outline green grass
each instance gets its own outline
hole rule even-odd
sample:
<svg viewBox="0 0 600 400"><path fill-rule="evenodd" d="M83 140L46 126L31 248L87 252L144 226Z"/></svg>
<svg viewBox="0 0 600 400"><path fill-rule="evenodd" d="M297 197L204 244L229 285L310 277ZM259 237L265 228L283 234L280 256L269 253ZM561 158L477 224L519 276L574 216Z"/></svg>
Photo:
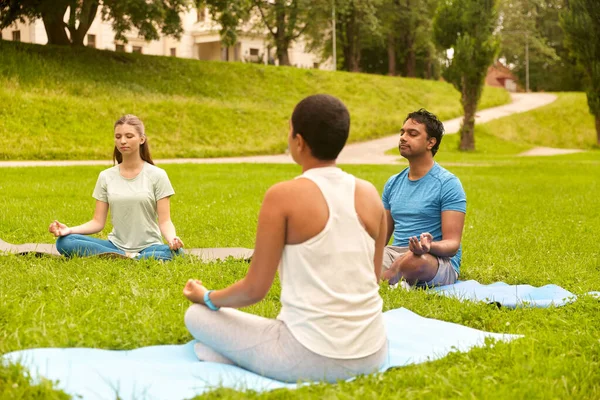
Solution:
<svg viewBox="0 0 600 400"><path fill-rule="evenodd" d="M585 296L562 308L509 310L428 295L420 291L389 291L384 283L381 290L385 310L404 306L422 315L489 331L524 334L524 338L509 344L501 343L464 353L456 353L438 361L406 367L336 385L318 385L291 391L277 391L260 395L221 389L208 395L229 398L263 397L268 398L430 398L467 397L505 399L556 398L596 399L600 397L600 301ZM237 261L203 264L186 257L167 264L145 261L82 259L71 260L10 256L0 257L0 353L26 348L80 346L116 349L129 349L148 345L186 342L191 338L182 325L187 302L180 293L188 277L199 277L211 288L223 287L244 276L248 264ZM463 243L464 251L462 279L475 279L485 283L500 281L538 285L555 283L578 295L600 288L600 251L595 239L600 237L600 217L595 206L600 195L600 162L596 151L550 158L515 158L511 163L448 167L462 180L468 197L468 211ZM166 165L177 194L173 199L173 218L180 235L189 247L228 246L253 246L257 214L264 191L274 182L298 175L298 168L290 165ZM0 231L4 240L15 242L52 241L46 227L54 217L77 224L91 217L93 202L90 195L99 167L3 169L0 192L8 194L0 198ZM381 190L387 178L398 171L401 166L349 166L344 169L372 182ZM265 300L246 311L273 318L278 312L280 287L277 281ZM12 390L16 366L0 367L0 389L15 397L26 383Z"/></svg>
<svg viewBox="0 0 600 400"><path fill-rule="evenodd" d="M594 118L589 112L585 93L564 92L566 93L557 93L557 100L543 107L521 114L515 114L508 117L491 121L485 124L483 130L476 132L485 135L493 136L501 140L512 143L520 143L532 146L542 146L558 148L579 149L598 149Z"/></svg>
<svg viewBox="0 0 600 400"><path fill-rule="evenodd" d="M29 376L29 372L20 365L10 365L0 362L0 398L5 399L35 399L62 400L72 398L64 392L54 389L54 383L44 379L40 382L33 382L33 379Z"/></svg>
<svg viewBox="0 0 600 400"><path fill-rule="evenodd" d="M443 119L459 116L461 112L458 92L448 83L404 78L235 63L212 62L109 52L92 49L72 49L0 41L0 159L107 159L111 157L113 124L122 114L132 113L141 117L145 123L155 158L206 157L281 153L285 150L289 118L295 104L305 96L317 93L327 93L338 96L347 104L352 116L351 142L384 136L399 129L406 114L423 106L432 110ZM509 94L505 90L486 88L480 106L485 108L510 102Z"/></svg>
<svg viewBox="0 0 600 400"><path fill-rule="evenodd" d="M446 84L405 79L236 64L213 63L101 52L88 49L75 51L0 42L0 158L107 158L113 121L121 112L137 112L146 120L157 158L185 155L247 154L280 151L291 107L304 95L324 90L346 100L353 114L353 138L366 138L395 131L406 112L424 103L444 119L460 114L456 93ZM477 152L456 152L458 135L447 135L436 159L461 178L469 200L463 243L464 253L461 279L542 285L553 282L578 295L600 288L600 215L598 209L600 165L599 150L566 156L522 158L514 155L535 145L592 149L588 138L593 131L582 94L559 94L558 102L531 112L512 116L477 127ZM220 389L204 397L241 398L381 398L600 399L600 301L586 296L562 308L509 310L433 296L421 291L391 291L381 284L385 310L404 306L418 314L489 331L524 334L514 343L498 343L464 353L454 353L438 361L401 368L349 382L261 394ZM35 347L86 347L129 349L147 345L184 343L191 339L182 322L188 304L180 292L187 278L198 277L210 288L221 288L243 277L248 264L233 260L206 264L187 257L165 264L149 261L38 258L27 256L0 256L0 353ZM172 201L172 218L187 247L253 246L258 209L265 191L273 183L299 175L298 167L287 165L164 165L177 192ZM91 219L94 201L90 196L100 167L3 168L0 183L0 238L12 243L52 241L46 227L55 218L72 225ZM21 366L0 364L0 398L65 398L48 381L32 382ZM381 192L386 179L403 166L349 166L344 169L374 183ZM266 299L246 311L269 317L278 315L280 287L277 279Z"/></svg>

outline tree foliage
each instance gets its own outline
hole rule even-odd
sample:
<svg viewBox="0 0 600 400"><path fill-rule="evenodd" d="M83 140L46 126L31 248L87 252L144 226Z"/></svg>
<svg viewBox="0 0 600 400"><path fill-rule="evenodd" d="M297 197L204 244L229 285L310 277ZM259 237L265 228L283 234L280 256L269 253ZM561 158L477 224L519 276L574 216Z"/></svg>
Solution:
<svg viewBox="0 0 600 400"><path fill-rule="evenodd" d="M221 27L220 33L222 40L227 47L236 44L240 28L246 24L250 24L253 31L266 31L276 50L279 65L290 65L288 50L292 43L299 38L313 21L319 7L313 7L312 1L308 0L197 0L198 7L207 6L212 17Z"/></svg>
<svg viewBox="0 0 600 400"><path fill-rule="evenodd" d="M477 105L481 95L488 68L492 63L497 53L499 46L495 33L498 23L496 8L496 0L444 0L439 7L434 22L434 37L439 46L443 49L453 49L453 54L444 73L444 78L455 86L461 92L461 101L464 111L464 120L460 131L461 137L460 150L475 150L474 127L474 122Z"/></svg>
<svg viewBox="0 0 600 400"><path fill-rule="evenodd" d="M179 38L182 32L180 14L189 8L189 0L56 0L52 1L36 0L0 0L0 29L6 28L16 21L24 21L42 18L47 35L49 44L82 46L84 38L99 10L101 10L103 19L112 22L116 40L127 42L126 34L137 29L137 34L147 40L159 40L160 34L173 36ZM63 21L67 12L69 17L67 22Z"/></svg>
<svg viewBox="0 0 600 400"><path fill-rule="evenodd" d="M234 46L237 41L239 27L249 19L252 4L252 0L197 0L196 7L200 8L207 7L211 16L220 26L220 35L222 43L226 47Z"/></svg>
<svg viewBox="0 0 600 400"><path fill-rule="evenodd" d="M378 12L382 24L383 32L386 42L388 65L388 75L397 75L396 65L400 65L399 71L403 76L414 77L418 76L430 78L436 75L433 70L437 63L438 54L433 43L433 18L440 0L385 0Z"/></svg>
<svg viewBox="0 0 600 400"><path fill-rule="evenodd" d="M582 66L588 78L587 95L589 110L595 117L596 128L598 145L600 145L600 3L596 0L569 0L568 7L565 13L562 15L561 24L566 34L567 43L569 48Z"/></svg>
<svg viewBox="0 0 600 400"><path fill-rule="evenodd" d="M501 43L500 57L504 59L518 77L522 87L526 86L527 71L529 78L529 88L534 91L566 91L581 90L583 73L564 45L564 33L560 25L559 15L565 10L567 0L499 0L499 12L501 24L499 35Z"/></svg>

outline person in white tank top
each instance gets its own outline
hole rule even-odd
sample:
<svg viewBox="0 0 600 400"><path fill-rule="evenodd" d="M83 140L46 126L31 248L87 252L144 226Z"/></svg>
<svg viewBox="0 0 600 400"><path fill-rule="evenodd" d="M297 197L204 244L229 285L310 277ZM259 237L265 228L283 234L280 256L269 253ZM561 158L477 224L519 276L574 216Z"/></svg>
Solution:
<svg viewBox="0 0 600 400"><path fill-rule="evenodd" d="M222 290L207 290L200 280L190 279L184 287L184 295L194 303L186 312L185 325L197 340L195 348L199 360L234 364L273 379L290 382L305 380L330 382L380 370L387 357L387 339L382 314L382 300L379 294L379 280L387 230L385 213L377 191L373 185L344 172L336 166L336 159L348 139L350 120L348 110L340 100L328 95L314 95L304 99L295 107L290 121L289 148L294 161L301 165L303 174L295 179L274 185L266 193L259 214L255 250L247 275L243 279ZM235 310L261 301L270 289L278 269L281 282L281 311L277 319L269 319Z"/></svg>

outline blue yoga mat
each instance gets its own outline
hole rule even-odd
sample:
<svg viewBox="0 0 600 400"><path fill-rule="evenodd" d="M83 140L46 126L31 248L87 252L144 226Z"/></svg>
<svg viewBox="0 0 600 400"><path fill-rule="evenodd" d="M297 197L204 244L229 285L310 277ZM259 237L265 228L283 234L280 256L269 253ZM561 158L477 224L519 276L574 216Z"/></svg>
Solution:
<svg viewBox="0 0 600 400"><path fill-rule="evenodd" d="M559 286L552 284L539 287L535 287L530 285L510 285L503 282L498 282L487 285L483 285L473 279L466 281L460 281L452 285L443 286L430 289L430 292L463 300L480 301L490 303L496 303L505 307L511 308L524 307L538 307L543 308L553 306L562 306L576 300L577 296ZM588 292L589 295L596 295L600 292Z"/></svg>
<svg viewBox="0 0 600 400"><path fill-rule="evenodd" d="M218 387L225 387L240 390L266 391L281 388L297 388L297 384L288 384L266 378L234 366L198 361L195 355L192 341L183 345L167 345L146 347L127 351L115 351L85 348L49 349L32 349L8 353L2 357L12 363L19 362L29 369L34 379L42 377L59 382L58 387L69 394L80 396L84 399L113 399L119 396L122 400L145 399L155 400L189 398ZM383 313L389 341L389 360L382 370L439 359L453 351L467 351L475 346L483 346L486 338L508 341L521 336L484 332L457 324L422 317L404 308L400 308Z"/></svg>

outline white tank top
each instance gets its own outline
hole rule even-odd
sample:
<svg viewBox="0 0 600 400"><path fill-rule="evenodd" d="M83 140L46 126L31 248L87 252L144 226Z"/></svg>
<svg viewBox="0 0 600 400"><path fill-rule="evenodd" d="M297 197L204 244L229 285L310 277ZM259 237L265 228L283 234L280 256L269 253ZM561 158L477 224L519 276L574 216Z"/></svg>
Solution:
<svg viewBox="0 0 600 400"><path fill-rule="evenodd" d="M310 179L319 187L329 207L329 218L324 229L314 237L300 244L285 245L279 267L282 307L278 319L284 321L296 340L313 352L330 358L349 359L365 357L379 351L387 339L382 316L382 302L374 269L375 241L367 232L359 220L355 207L355 178L336 167L310 169L298 178Z"/></svg>

